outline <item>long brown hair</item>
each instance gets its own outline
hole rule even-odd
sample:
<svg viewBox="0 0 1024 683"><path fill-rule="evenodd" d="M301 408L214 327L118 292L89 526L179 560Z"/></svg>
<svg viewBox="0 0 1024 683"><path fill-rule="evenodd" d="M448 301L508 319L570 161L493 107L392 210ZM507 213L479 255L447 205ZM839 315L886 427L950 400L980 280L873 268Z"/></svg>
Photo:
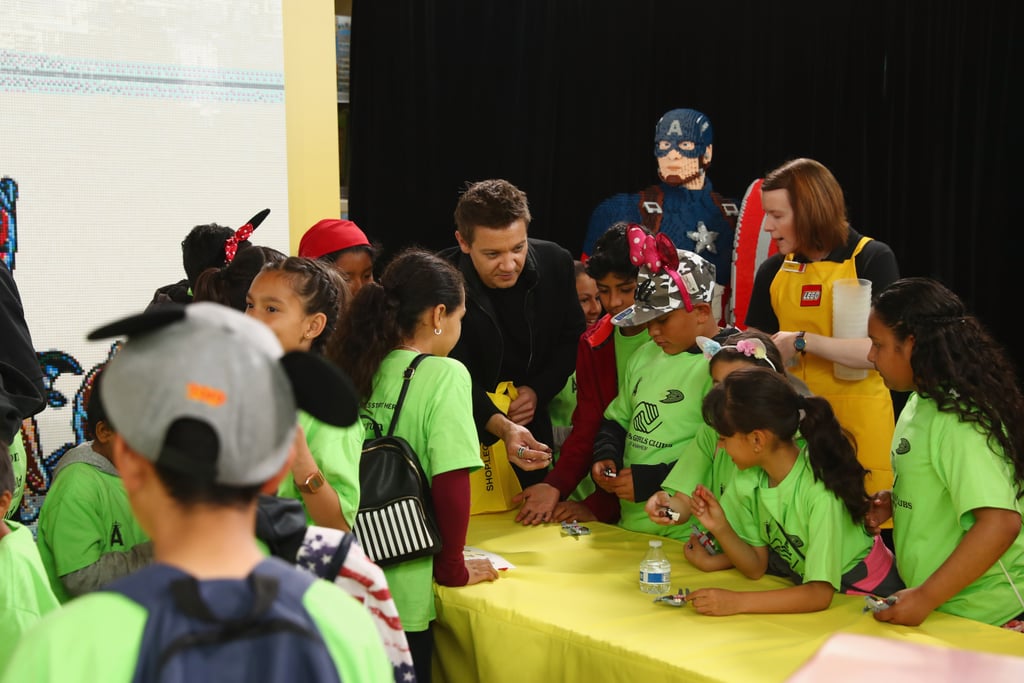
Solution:
<svg viewBox="0 0 1024 683"><path fill-rule="evenodd" d="M761 187L762 192L782 189L786 190L793 213L796 240L802 251L823 251L828 253L845 244L849 233L849 226L842 188L828 168L813 159L799 158L787 162L766 175Z"/></svg>

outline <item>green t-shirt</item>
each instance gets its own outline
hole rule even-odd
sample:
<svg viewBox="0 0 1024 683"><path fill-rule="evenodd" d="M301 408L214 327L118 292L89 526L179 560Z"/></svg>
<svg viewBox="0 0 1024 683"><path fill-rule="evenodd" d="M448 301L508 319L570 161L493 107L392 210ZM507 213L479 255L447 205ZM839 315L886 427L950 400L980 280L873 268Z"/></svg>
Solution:
<svg viewBox="0 0 1024 683"><path fill-rule="evenodd" d="M549 410L557 444L560 429L562 433L561 441L563 442L571 429L573 413L576 407L576 397L577 389L575 372L572 373L563 389L554 397L549 405ZM595 484L591 477L584 477L580 483L567 499L574 501L582 501L595 491ZM557 463L560 452L556 449L553 455L553 462Z"/></svg>
<svg viewBox="0 0 1024 683"><path fill-rule="evenodd" d="M420 363L410 384L395 432L407 441L418 457L428 480L441 473L460 469L475 470L482 466L478 438L472 412L471 381L468 371L459 361L450 358L430 356ZM406 562L385 568L385 574L405 630L413 632L426 630L436 615L433 594L433 559L428 557ZM391 423L395 404L401 389L403 374L417 354L407 350L393 350L384 359L373 380L373 390L364 407L365 439L375 437L370 421L378 423L385 434Z"/></svg>
<svg viewBox="0 0 1024 683"><path fill-rule="evenodd" d="M651 338L645 330L633 335L627 336L622 334L621 328L616 327L613 332L613 341L616 361L617 387L625 387L627 363L638 349L649 343L656 348L660 348L651 342Z"/></svg>
<svg viewBox="0 0 1024 683"><path fill-rule="evenodd" d="M324 477L327 484L338 496L343 516L350 526L354 525L360 501L359 466L363 441L363 430L358 423L348 427L340 428L320 422L304 411L299 411L298 422L304 431L307 443L314 461ZM302 496L291 476L286 476L279 485L277 495L301 501ZM307 525L314 523L307 510ZM322 495L326 491L321 491L316 495Z"/></svg>
<svg viewBox="0 0 1024 683"><path fill-rule="evenodd" d="M60 606L53 593L45 570L41 562L35 541L29 529L15 522L1 521L11 531L0 540L0 616L0 672L4 669L22 633L36 623L44 615Z"/></svg>
<svg viewBox="0 0 1024 683"><path fill-rule="evenodd" d="M137 603L117 593L97 592L78 598L42 620L21 639L11 659L11 666L2 674L1 683L28 681L61 683L83 679L83 672L88 672L88 679L113 683L132 681L148 612ZM339 588L325 581L315 581L303 596L302 607L311 615L332 657L342 681L368 681L372 683L394 683L394 675L375 626L364 607Z"/></svg>
<svg viewBox="0 0 1024 683"><path fill-rule="evenodd" d="M738 471L737 467L727 453L718 447L718 435L712 428L705 424L701 428L687 449L683 452L662 484L662 488L671 494L680 492L691 495L698 484L703 484L720 500ZM707 531L698 519L692 517L684 524L680 525L682 529L677 537L689 536L694 525L701 531Z"/></svg>
<svg viewBox="0 0 1024 683"><path fill-rule="evenodd" d="M549 403L549 413L553 427L569 427L572 423L572 415L576 405L576 376L574 371L569 377L564 387Z"/></svg>
<svg viewBox="0 0 1024 683"><path fill-rule="evenodd" d="M12 493L12 500L9 508L4 515L5 518L10 518L20 505L24 494L25 479L27 470L27 458L21 433L19 430L15 435L8 449L12 463L15 483L15 487Z"/></svg>
<svg viewBox="0 0 1024 683"><path fill-rule="evenodd" d="M619 392L605 411L604 417L616 422L626 430L624 466L629 467L636 464L661 464L673 462L689 449L689 444L704 425L701 412L702 399L713 383L703 354L684 352L674 355L665 354L656 344L645 344L636 350L628 362L625 381L619 385ZM633 531L682 538L689 536L689 528L684 525L662 526L650 521L644 509L646 501L631 502L620 499L620 526Z"/></svg>
<svg viewBox="0 0 1024 683"><path fill-rule="evenodd" d="M1013 483L1013 471L1008 460L974 424L961 422L957 415L939 411L935 402L912 393L901 413L893 437L892 463L895 479L892 496L895 550L900 575L908 587L918 587L946 561L975 522L974 509L997 508L1024 514ZM980 577L938 608L942 611L994 625L1002 625L1024 611L1024 606L1018 596L1024 596L1024 532L1023 528L1009 549ZM1017 588L1016 594L1010 584L1011 579Z"/></svg>
<svg viewBox="0 0 1024 683"><path fill-rule="evenodd" d="M806 447L802 447L793 468L777 486L771 488L767 473L758 466L738 471L720 501L729 523L740 538L753 547L771 546L805 582L823 581L831 584L837 590L841 589L841 577L869 554L875 540L861 523L855 523L846 507L822 482L815 480Z"/></svg>
<svg viewBox="0 0 1024 683"><path fill-rule="evenodd" d="M108 552L128 552L136 545L149 540L134 517L121 478L115 474L102 471L88 462L75 462L61 468L51 485L40 511L37 529L39 551L54 593L62 603L71 599L60 578L91 565ZM90 448L87 442L76 448ZM69 451L64 457L72 455L75 451Z"/></svg>

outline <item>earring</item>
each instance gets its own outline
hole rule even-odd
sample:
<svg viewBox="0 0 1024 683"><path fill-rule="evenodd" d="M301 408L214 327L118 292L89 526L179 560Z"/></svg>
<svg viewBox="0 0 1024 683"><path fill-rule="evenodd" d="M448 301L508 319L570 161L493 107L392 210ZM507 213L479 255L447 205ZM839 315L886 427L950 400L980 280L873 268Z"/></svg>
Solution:
<svg viewBox="0 0 1024 683"><path fill-rule="evenodd" d="M434 328L433 333L438 336L442 334L442 329L438 328Z"/></svg>

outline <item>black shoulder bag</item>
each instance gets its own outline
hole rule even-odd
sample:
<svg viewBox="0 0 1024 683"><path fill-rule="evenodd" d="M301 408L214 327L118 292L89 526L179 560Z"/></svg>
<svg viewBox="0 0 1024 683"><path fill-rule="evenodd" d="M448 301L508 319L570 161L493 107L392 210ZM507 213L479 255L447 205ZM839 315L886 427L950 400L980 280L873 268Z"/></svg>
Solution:
<svg viewBox="0 0 1024 683"><path fill-rule="evenodd" d="M428 481L415 452L403 438L393 435L415 369L428 354L418 354L406 369L402 387L387 434L382 436L379 425L374 424L375 438L364 442L360 464L360 504L353 530L367 555L380 566L387 566L440 553L441 537L435 518Z"/></svg>

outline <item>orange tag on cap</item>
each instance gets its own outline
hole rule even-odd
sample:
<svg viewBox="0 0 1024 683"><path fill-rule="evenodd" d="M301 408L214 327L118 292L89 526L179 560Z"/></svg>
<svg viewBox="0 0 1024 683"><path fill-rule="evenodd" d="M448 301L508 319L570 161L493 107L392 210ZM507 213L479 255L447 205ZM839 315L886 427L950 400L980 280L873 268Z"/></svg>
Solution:
<svg viewBox="0 0 1024 683"><path fill-rule="evenodd" d="M186 396L188 400L204 403L212 407L218 407L224 404L227 399L226 393L221 390L208 386L190 382L186 386Z"/></svg>

